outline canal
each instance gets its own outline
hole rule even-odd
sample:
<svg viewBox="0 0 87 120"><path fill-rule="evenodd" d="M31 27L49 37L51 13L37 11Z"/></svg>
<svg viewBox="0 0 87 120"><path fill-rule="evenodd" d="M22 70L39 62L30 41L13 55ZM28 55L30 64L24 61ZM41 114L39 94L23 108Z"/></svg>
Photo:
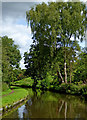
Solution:
<svg viewBox="0 0 87 120"><path fill-rule="evenodd" d="M22 105L21 106L17 106L17 108L13 108L10 112L3 114L3 118L27 118L25 119L34 118L64 118L64 120L67 118L75 118L75 120L77 120L77 118L81 118L81 120L86 120L87 118L87 101L86 101L82 99L78 96L68 95L56 93L51 92L47 91L44 92L40 90L32 91L32 89L28 89L29 93L29 97L27 101L25 102L27 103L22 103Z"/></svg>

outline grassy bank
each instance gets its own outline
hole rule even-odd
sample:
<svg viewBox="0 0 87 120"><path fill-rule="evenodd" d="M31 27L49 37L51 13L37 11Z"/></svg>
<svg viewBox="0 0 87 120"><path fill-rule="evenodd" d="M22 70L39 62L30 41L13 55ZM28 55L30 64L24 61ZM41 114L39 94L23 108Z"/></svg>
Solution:
<svg viewBox="0 0 87 120"><path fill-rule="evenodd" d="M10 89L6 90L8 91L2 91L2 96L7 95L13 91Z"/></svg>
<svg viewBox="0 0 87 120"><path fill-rule="evenodd" d="M0 106L0 108L3 107L10 105L14 105L13 104L21 99L25 98L28 94L28 91L27 90L22 88L16 88L18 87L15 88L11 91L10 89L6 91L2 92L2 106ZM12 93L11 94L11 92L12 92Z"/></svg>

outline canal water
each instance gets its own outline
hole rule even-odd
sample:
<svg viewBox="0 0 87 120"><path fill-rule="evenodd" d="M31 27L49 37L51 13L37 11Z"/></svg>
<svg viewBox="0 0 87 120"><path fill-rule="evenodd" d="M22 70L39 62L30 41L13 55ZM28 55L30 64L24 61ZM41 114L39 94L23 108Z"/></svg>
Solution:
<svg viewBox="0 0 87 120"><path fill-rule="evenodd" d="M87 101L81 99L80 97L71 95L67 95L56 93L51 92L47 91L44 92L40 90L38 90L34 92L33 93L32 89L27 90L29 91L29 97L27 101L25 101L27 102L18 107L13 110L12 110L9 112L4 114L3 117L4 118L8 118L6 119L13 118L24 118L28 119L33 118L64 118L64 120L67 118L73 118L74 120L78 120L79 117L82 120L87 120Z"/></svg>

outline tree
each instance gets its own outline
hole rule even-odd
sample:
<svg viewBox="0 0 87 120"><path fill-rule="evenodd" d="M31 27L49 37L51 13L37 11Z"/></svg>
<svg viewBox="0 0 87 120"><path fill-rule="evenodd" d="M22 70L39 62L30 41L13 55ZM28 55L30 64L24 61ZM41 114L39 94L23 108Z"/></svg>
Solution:
<svg viewBox="0 0 87 120"><path fill-rule="evenodd" d="M6 37L8 36L4 36L0 39L2 39L2 80L3 82L7 82L9 84L12 79L15 79L13 78L14 70L15 69L19 68L19 63L21 59L20 51L18 50L18 46L14 44L14 41L10 38Z"/></svg>
<svg viewBox="0 0 87 120"><path fill-rule="evenodd" d="M26 64L25 67L27 68L25 73L27 73L25 74L31 76L34 80L35 86L37 83L37 79L38 79L42 80L46 75L45 76L46 72L47 67L48 68L46 63L48 63L49 59L49 47L45 46L44 45L44 50L41 54L39 48L39 44L36 45L32 44L30 50L29 54L28 52L25 52L24 55L24 62L25 60L24 64Z"/></svg>
<svg viewBox="0 0 87 120"><path fill-rule="evenodd" d="M80 2L74 2L76 3L70 2L58 2L60 3L55 2L51 2L47 4L43 3L36 6L36 8L32 8L31 10L26 12L26 15L28 23L30 23L31 28L33 36L33 44L34 42L36 46L38 43L39 51L40 56L44 51L44 46L48 46L49 50L49 62L51 67L51 62L53 61L54 57L58 53L57 50L58 50L57 47L63 47L64 55L64 80L66 84L67 82L67 63L66 65L67 57L67 47L70 47L71 45L71 37L74 37L74 41L78 40L77 39L77 38L81 40L82 41L84 37L85 23L85 4L84 4ZM62 73L59 72L62 80L63 81ZM60 68L59 69L59 64L58 67L58 72Z"/></svg>
<svg viewBox="0 0 87 120"><path fill-rule="evenodd" d="M78 58L75 64L74 73L74 83L75 81L78 82L83 81L85 83L87 79L87 48L85 48L79 53ZM79 75L79 80L78 78Z"/></svg>
<svg viewBox="0 0 87 120"><path fill-rule="evenodd" d="M66 61L67 65L67 73L68 77L67 77L70 83L71 83L72 79L73 73L74 62L76 62L78 57L78 53L81 52L81 49L78 43L78 41L74 40L69 42L71 42L71 43L69 47L66 47L66 51L67 59Z"/></svg>

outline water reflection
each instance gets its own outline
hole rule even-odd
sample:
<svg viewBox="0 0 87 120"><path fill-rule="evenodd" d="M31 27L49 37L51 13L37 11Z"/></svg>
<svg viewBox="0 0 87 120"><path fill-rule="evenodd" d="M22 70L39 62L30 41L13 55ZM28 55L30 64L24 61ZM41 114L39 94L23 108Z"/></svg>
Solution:
<svg viewBox="0 0 87 120"><path fill-rule="evenodd" d="M66 118L84 118L86 119L87 117L87 103L79 98L79 97L76 96L66 95L56 93L48 92L50 91L43 93L43 92L39 90L39 91L34 92L34 95L30 98L29 99L26 103L27 104L25 104L20 107L14 112L6 116L8 118L14 118L15 115L15 118L28 118L26 119L31 118L65 118L65 119L66 120Z"/></svg>
<svg viewBox="0 0 87 120"><path fill-rule="evenodd" d="M32 104L32 102L31 97L27 102L30 107Z"/></svg>
<svg viewBox="0 0 87 120"><path fill-rule="evenodd" d="M23 114L25 110L26 112L25 105L23 105L19 108L18 109L18 116L19 118L23 118Z"/></svg>

